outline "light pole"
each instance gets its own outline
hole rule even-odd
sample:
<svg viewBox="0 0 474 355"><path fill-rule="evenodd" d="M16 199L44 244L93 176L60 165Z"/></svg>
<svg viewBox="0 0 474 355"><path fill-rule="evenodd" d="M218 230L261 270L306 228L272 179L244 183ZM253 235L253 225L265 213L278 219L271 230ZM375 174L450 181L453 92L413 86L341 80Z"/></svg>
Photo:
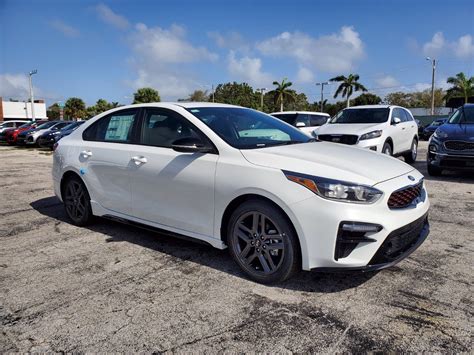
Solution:
<svg viewBox="0 0 474 355"><path fill-rule="evenodd" d="M264 104L263 102L265 91L268 89L266 88L257 88L256 91L261 93L261 110L263 113L263 104Z"/></svg>
<svg viewBox="0 0 474 355"><path fill-rule="evenodd" d="M321 112L323 112L324 108L324 104L323 100L324 94L324 85L328 85L331 83L328 81L326 82L324 82L316 83L316 86L321 86Z"/></svg>
<svg viewBox="0 0 474 355"><path fill-rule="evenodd" d="M31 110L32 116L32 120L35 121L34 101L33 91L32 80L32 75L37 74L37 70L35 69L29 72L29 84L30 96Z"/></svg>
<svg viewBox="0 0 474 355"><path fill-rule="evenodd" d="M426 61L427 60L432 62L432 77L431 96L431 114L433 117L434 113L434 104L435 99L434 95L435 83L435 75L436 63L436 59L431 59L430 57L426 57Z"/></svg>

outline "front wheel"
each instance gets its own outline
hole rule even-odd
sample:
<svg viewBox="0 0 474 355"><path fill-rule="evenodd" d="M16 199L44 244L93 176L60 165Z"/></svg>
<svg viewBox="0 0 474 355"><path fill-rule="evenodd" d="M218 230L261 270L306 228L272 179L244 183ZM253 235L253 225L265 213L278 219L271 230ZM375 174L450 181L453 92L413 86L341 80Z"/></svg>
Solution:
<svg viewBox="0 0 474 355"><path fill-rule="evenodd" d="M405 162L411 164L415 162L417 157L417 149L418 143L416 139L413 139L411 147L410 152L404 155Z"/></svg>
<svg viewBox="0 0 474 355"><path fill-rule="evenodd" d="M239 206L233 213L230 219L227 230L227 239L231 256L250 279L262 283L272 283L284 281L290 277L299 268L299 255L297 237L287 217L277 208L270 203L260 200L250 200Z"/></svg>
<svg viewBox="0 0 474 355"><path fill-rule="evenodd" d="M388 155L392 156L393 153L392 148L390 144L391 143L385 142L382 149L382 153Z"/></svg>
<svg viewBox="0 0 474 355"><path fill-rule="evenodd" d="M84 226L90 223L93 217L90 201L90 197L84 183L77 177L70 177L65 184L63 194L63 200L66 212L69 218L72 220L73 224L80 226Z"/></svg>

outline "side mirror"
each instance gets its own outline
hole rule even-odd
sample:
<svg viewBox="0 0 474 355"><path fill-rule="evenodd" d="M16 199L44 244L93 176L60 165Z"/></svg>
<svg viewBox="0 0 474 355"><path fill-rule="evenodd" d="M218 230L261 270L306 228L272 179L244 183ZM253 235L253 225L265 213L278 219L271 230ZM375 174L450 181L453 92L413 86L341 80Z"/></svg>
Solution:
<svg viewBox="0 0 474 355"><path fill-rule="evenodd" d="M394 117L392 120L392 124L396 125L400 123L401 123L401 119L398 117Z"/></svg>
<svg viewBox="0 0 474 355"><path fill-rule="evenodd" d="M205 144L201 139L193 137L185 137L187 138L182 138L175 140L172 144L172 149L179 152L192 153L209 153L213 151L211 147Z"/></svg>
<svg viewBox="0 0 474 355"><path fill-rule="evenodd" d="M296 125L296 127L300 128L301 127L306 127L306 124L303 122L297 122Z"/></svg>

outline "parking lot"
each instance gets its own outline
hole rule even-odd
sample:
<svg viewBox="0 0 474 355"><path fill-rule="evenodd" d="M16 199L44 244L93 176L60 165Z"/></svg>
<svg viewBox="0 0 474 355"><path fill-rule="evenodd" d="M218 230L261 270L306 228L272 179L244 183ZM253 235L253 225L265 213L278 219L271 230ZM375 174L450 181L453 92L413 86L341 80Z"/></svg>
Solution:
<svg viewBox="0 0 474 355"><path fill-rule="evenodd" d="M225 351L308 352L411 351L471 351L472 347L474 220L474 178L466 174L447 174L435 179L427 175L424 162L427 143L421 141L417 167L425 176L431 202L430 220L431 233L426 242L411 256L393 268L375 273L330 274L304 271L282 285L266 286L246 280L226 251L219 251L209 246L165 236L104 220L88 228L80 228L69 224L62 206L53 193L50 175L52 156L47 150L0 147L0 189L1 193L0 214L0 351L39 352L105 351L194 352Z"/></svg>

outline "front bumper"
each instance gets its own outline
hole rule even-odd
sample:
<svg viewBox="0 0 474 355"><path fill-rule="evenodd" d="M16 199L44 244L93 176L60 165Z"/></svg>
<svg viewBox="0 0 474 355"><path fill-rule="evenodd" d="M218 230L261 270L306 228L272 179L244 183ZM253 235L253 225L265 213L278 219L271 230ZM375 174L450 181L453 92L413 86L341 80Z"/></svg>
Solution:
<svg viewBox="0 0 474 355"><path fill-rule="evenodd" d="M427 164L441 169L454 170L474 170L474 152L470 151L450 151L445 148L443 142L440 141L433 136L429 142L427 156Z"/></svg>
<svg viewBox="0 0 474 355"><path fill-rule="evenodd" d="M405 208L393 209L388 208L388 201L391 194L402 187L408 186L414 183L408 179L407 175L413 176L417 182L424 177L417 171L413 170L408 174L377 184L373 186L385 193L376 203L370 205L339 202L324 199L317 196L290 205L294 218L303 253L303 269L308 270L312 269L329 270L335 269L346 270L371 270L387 267L401 260L414 250L419 244L415 248L403 251L407 254L397 255L396 260L378 262L374 262L374 258L382 247L384 242L393 236L395 232L425 217L429 209L429 200L425 187L423 187L421 196L416 203ZM341 223L347 221L358 223L375 224L381 226L380 230L369 235L370 241L361 241L346 255L338 258L338 236ZM420 234L419 240L421 245L429 230L428 224Z"/></svg>

